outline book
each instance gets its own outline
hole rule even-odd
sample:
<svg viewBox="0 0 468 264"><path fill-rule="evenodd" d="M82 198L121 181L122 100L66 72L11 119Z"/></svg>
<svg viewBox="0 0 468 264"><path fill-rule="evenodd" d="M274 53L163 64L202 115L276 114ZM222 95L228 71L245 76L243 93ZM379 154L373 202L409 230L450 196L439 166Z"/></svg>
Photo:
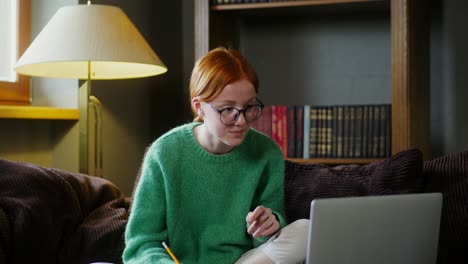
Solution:
<svg viewBox="0 0 468 264"><path fill-rule="evenodd" d="M386 112L385 125L385 157L390 157L391 155L391 151L392 145L391 147L392 137L392 126L391 128L392 120L392 113L391 115L392 110L391 105L387 105L386 108L387 108Z"/></svg>
<svg viewBox="0 0 468 264"><path fill-rule="evenodd" d="M338 143L337 141L338 137L338 108L339 107L336 106L332 107L332 125L333 129L332 134L332 152L331 157L336 158L338 157L338 147L337 149Z"/></svg>
<svg viewBox="0 0 468 264"><path fill-rule="evenodd" d="M352 158L356 157L355 156L355 143L356 139L355 132L355 107L357 106L352 105L348 106L348 113L349 111L348 118L348 125L347 129L348 129L346 133L348 134L347 139L348 137L348 152L347 157Z"/></svg>
<svg viewBox="0 0 468 264"><path fill-rule="evenodd" d="M274 105L272 105L271 108L271 113L272 131L272 139L276 142L279 147L281 147L281 141L279 137L279 113L278 106Z"/></svg>
<svg viewBox="0 0 468 264"><path fill-rule="evenodd" d="M300 158L304 157L303 156L303 124L304 120L303 113L303 106L299 105L295 107L295 118L296 116L295 123L296 140L295 143L296 143L295 148L296 154L295 152L295 157Z"/></svg>
<svg viewBox="0 0 468 264"><path fill-rule="evenodd" d="M378 152L378 157L381 158L385 157L385 147L386 139L385 141L386 133L386 113L387 109L386 105L380 105L379 128L378 143L379 141Z"/></svg>
<svg viewBox="0 0 468 264"><path fill-rule="evenodd" d="M367 105L363 105L362 122L362 146L361 148L362 152L362 156L363 158L367 158L369 157L368 152L368 143L369 123L369 106Z"/></svg>
<svg viewBox="0 0 468 264"><path fill-rule="evenodd" d="M367 157L372 158L373 156L373 143L374 125L374 121L373 123L374 117L374 109L373 105L368 105L368 117L367 122L368 126L367 133Z"/></svg>
<svg viewBox="0 0 468 264"><path fill-rule="evenodd" d="M333 117L333 106L329 106L325 108L325 125L326 123L325 132L325 151L324 156L329 158L332 157L332 147L333 127L333 121L332 123Z"/></svg>
<svg viewBox="0 0 468 264"><path fill-rule="evenodd" d="M282 105L278 105L277 107L276 105L277 113L277 133L278 143L285 159L288 157L288 145L287 124L287 106Z"/></svg>
<svg viewBox="0 0 468 264"><path fill-rule="evenodd" d="M286 119L287 119L286 123L287 131L287 151L288 149L287 153L288 157L293 158L297 157L296 156L295 145L296 147L296 130L295 132L296 127L296 123L295 106L288 106L286 107L287 111L287 115Z"/></svg>
<svg viewBox="0 0 468 264"><path fill-rule="evenodd" d="M310 105L304 105L303 108L304 108L303 113L303 158L305 159L309 159L310 157L310 126L311 121L310 116Z"/></svg>
<svg viewBox="0 0 468 264"><path fill-rule="evenodd" d="M378 158L379 156L379 143L380 127L379 123L380 115L380 106L378 105L372 105L373 111L373 120L372 124L373 128L372 139L372 157L374 158Z"/></svg>
<svg viewBox="0 0 468 264"><path fill-rule="evenodd" d="M319 108L315 106L311 106L310 109L310 130L308 131L309 137L309 156L310 158L314 158L319 156L320 148L319 144L320 138L320 110Z"/></svg>
<svg viewBox="0 0 468 264"><path fill-rule="evenodd" d="M363 135L362 131L363 129L363 106L358 104L355 108L355 116L354 121L355 123L354 128L355 134L354 132L355 137L354 146L354 157L356 158L360 158L362 157Z"/></svg>
<svg viewBox="0 0 468 264"><path fill-rule="evenodd" d="M272 137L272 116L271 118L272 112L272 107L268 105L265 105L263 109L260 118L255 122L251 125L254 129L270 137Z"/></svg>
<svg viewBox="0 0 468 264"><path fill-rule="evenodd" d="M343 128L342 132L343 142L343 152L342 156L343 158L347 158L349 157L350 149L350 132L349 134L350 128L350 109L349 111L350 106L348 105L344 105L343 108Z"/></svg>
<svg viewBox="0 0 468 264"><path fill-rule="evenodd" d="M342 106L338 106L337 109L338 114L337 115L338 120L337 121L337 158L342 158L344 157L343 152L344 154L343 143L343 136L344 116L344 107Z"/></svg>

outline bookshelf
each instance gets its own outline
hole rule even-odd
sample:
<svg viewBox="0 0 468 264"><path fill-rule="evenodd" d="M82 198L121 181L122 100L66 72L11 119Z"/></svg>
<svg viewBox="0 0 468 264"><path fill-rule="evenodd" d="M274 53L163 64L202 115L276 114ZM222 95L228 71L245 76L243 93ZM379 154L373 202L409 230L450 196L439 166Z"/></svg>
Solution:
<svg viewBox="0 0 468 264"><path fill-rule="evenodd" d="M373 158L352 159L350 158L320 158L306 159L292 158L288 158L288 161L289 160L300 163L311 163L311 162L315 163L319 163L331 165L337 165L356 164L366 164L374 162L380 161L383 159Z"/></svg>
<svg viewBox="0 0 468 264"><path fill-rule="evenodd" d="M195 42L194 53L196 60L210 49L220 45L240 47L239 26L239 21L254 16L279 16L289 18L319 14L330 14L334 16L345 15L352 13L373 13L386 12L390 20L391 73L392 137L391 153L393 154L411 147L417 147L422 150L425 158L429 158L429 18L429 2L422 0L327 0L270 2L216 5L210 6L210 0L195 0L194 5ZM364 164L374 161L374 159L293 159L302 162L316 162L328 164Z"/></svg>

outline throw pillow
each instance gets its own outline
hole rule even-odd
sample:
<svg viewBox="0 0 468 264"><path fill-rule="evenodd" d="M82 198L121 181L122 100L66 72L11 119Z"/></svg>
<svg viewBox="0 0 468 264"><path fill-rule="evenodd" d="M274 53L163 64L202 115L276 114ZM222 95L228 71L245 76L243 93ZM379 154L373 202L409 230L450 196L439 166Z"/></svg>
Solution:
<svg viewBox="0 0 468 264"><path fill-rule="evenodd" d="M423 188L422 167L423 163L421 150L415 149L408 149L385 159L381 161L363 165L351 165L329 166L321 164L309 164L299 163L287 160L285 162L285 208L286 216L289 222L303 218L309 218L310 204L313 199L322 198L376 195L384 195L422 192Z"/></svg>
<svg viewBox="0 0 468 264"><path fill-rule="evenodd" d="M439 240L438 263L468 263L468 167L468 151L464 151L443 156L424 162L423 168L423 172L426 177L427 181L425 188L425 192L441 192L443 195L443 200Z"/></svg>

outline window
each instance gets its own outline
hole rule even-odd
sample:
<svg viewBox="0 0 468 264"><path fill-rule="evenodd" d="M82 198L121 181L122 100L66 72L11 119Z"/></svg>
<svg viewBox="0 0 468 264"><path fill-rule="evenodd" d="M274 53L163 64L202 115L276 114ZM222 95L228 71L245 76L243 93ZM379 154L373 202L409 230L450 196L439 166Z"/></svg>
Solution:
<svg viewBox="0 0 468 264"><path fill-rule="evenodd" d="M2 40L0 44L0 104L23 105L29 104L30 98L30 89L29 78L25 76L16 74L12 68L20 56L25 50L29 44L30 38L30 0L0 0L0 32Z"/></svg>

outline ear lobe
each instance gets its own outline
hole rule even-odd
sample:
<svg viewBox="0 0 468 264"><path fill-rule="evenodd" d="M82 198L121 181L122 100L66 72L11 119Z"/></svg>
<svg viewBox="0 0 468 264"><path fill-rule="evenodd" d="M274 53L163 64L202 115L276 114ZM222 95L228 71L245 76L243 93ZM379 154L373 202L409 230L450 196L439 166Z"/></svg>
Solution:
<svg viewBox="0 0 468 264"><path fill-rule="evenodd" d="M201 108L200 106L197 110L197 112L200 117L204 117L204 113L202 109Z"/></svg>

